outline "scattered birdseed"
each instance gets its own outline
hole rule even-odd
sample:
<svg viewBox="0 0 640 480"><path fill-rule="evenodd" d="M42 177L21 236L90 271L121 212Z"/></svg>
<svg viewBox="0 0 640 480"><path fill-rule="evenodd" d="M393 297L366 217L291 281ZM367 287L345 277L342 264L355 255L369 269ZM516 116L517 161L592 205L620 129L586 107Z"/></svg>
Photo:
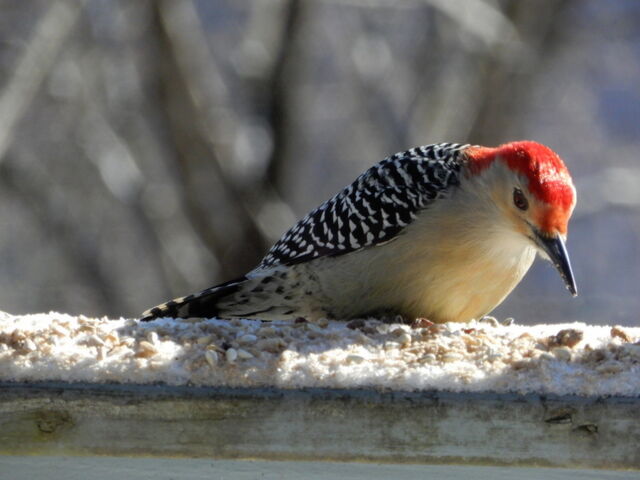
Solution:
<svg viewBox="0 0 640 480"><path fill-rule="evenodd" d="M28 351L29 352L34 352L37 350L37 346L36 345L31 339L27 338L24 342L24 349Z"/></svg>
<svg viewBox="0 0 640 480"><path fill-rule="evenodd" d="M447 353L442 356L442 361L445 363L458 362L463 360L464 358L463 356L457 353Z"/></svg>
<svg viewBox="0 0 640 480"><path fill-rule="evenodd" d="M210 343L213 340L214 336L212 335L209 335L205 336L197 338L196 343L199 345L206 345Z"/></svg>
<svg viewBox="0 0 640 480"><path fill-rule="evenodd" d="M436 354L428 353L421 358L421 361L425 363L435 363L437 360Z"/></svg>
<svg viewBox="0 0 640 480"><path fill-rule="evenodd" d="M147 340L153 345L157 344L159 339L158 336L158 334L154 331L150 331L147 335Z"/></svg>
<svg viewBox="0 0 640 480"><path fill-rule="evenodd" d="M434 322L431 321L425 318L416 318L411 324L411 328L415 329L422 328L426 328L430 327L434 325Z"/></svg>
<svg viewBox="0 0 640 480"><path fill-rule="evenodd" d="M237 357L241 359L245 360L249 359L254 358L254 355L248 351L243 349L238 349L237 352Z"/></svg>
<svg viewBox="0 0 640 480"><path fill-rule="evenodd" d="M105 346L106 342L96 334L92 334L94 335L89 336L86 341L85 344L91 346Z"/></svg>
<svg viewBox="0 0 640 480"><path fill-rule="evenodd" d="M485 323L497 328L500 325L498 321L495 317L491 316L484 316L480 321L480 322Z"/></svg>
<svg viewBox="0 0 640 480"><path fill-rule="evenodd" d="M260 336L263 337L267 337L274 336L276 333L276 329L270 326L268 327L262 327L258 329L256 333Z"/></svg>
<svg viewBox="0 0 640 480"><path fill-rule="evenodd" d="M549 338L549 347L560 346L565 346L571 348L578 344L582 340L584 335L582 331L574 329L562 329L554 336Z"/></svg>
<svg viewBox="0 0 640 480"><path fill-rule="evenodd" d="M139 344L139 350L137 351L135 356L139 358L146 358L151 357L158 353L158 351L154 345L147 341L141 341Z"/></svg>
<svg viewBox="0 0 640 480"><path fill-rule="evenodd" d="M95 319L56 314L13 316L0 314L0 380L22 382L47 381L225 386L235 387L324 388L370 388L408 391L415 390L485 391L558 394L639 396L640 376L637 371L640 360L640 344L632 343L640 337L640 328L590 326L578 323L563 325L506 325L492 317L463 324L432 324L422 318L408 324L390 323L395 319L360 319L348 323L336 321L264 323L252 320L189 320L159 319L148 323L126 320Z"/></svg>
<svg viewBox="0 0 640 480"><path fill-rule="evenodd" d="M234 348L228 348L226 352L226 358L227 362L232 363L234 363L238 357L238 351Z"/></svg>
<svg viewBox="0 0 640 480"><path fill-rule="evenodd" d="M51 328L52 332L60 336L66 337L70 336L70 330L58 324L54 323L52 323Z"/></svg>
<svg viewBox="0 0 640 480"><path fill-rule="evenodd" d="M612 337L616 337L620 338L625 342L632 342L632 338L620 327L619 326L615 326L611 328L610 333Z"/></svg>
<svg viewBox="0 0 640 480"><path fill-rule="evenodd" d="M365 359L365 358L359 355L357 355L351 354L353 355L348 355L345 359L346 362L349 363L362 363Z"/></svg>
<svg viewBox="0 0 640 480"><path fill-rule="evenodd" d="M257 341L257 336L252 334L244 334L237 339L241 343L248 344L253 343Z"/></svg>
<svg viewBox="0 0 640 480"><path fill-rule="evenodd" d="M218 362L218 356L217 352L210 350L206 350L204 354L206 360L209 365L213 367L217 366Z"/></svg>

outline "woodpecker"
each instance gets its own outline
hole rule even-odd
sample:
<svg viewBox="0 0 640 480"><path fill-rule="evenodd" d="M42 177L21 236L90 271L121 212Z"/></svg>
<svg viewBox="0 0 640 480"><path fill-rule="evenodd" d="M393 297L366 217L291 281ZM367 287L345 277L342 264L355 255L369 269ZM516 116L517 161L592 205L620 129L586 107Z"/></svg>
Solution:
<svg viewBox="0 0 640 480"><path fill-rule="evenodd" d="M464 321L481 318L499 305L521 280L538 254L554 264L571 294L578 294L565 244L568 222L576 203L576 193L569 171L559 156L547 146L531 141L516 141L493 148L467 144L443 143L417 147L388 157L363 173L351 184L307 215L282 236L255 269L240 278L185 297L175 299L144 312L141 321L160 317L247 318L267 320L305 318L312 321L319 318L347 319L378 315L399 314L408 319L423 317L435 322Z"/></svg>

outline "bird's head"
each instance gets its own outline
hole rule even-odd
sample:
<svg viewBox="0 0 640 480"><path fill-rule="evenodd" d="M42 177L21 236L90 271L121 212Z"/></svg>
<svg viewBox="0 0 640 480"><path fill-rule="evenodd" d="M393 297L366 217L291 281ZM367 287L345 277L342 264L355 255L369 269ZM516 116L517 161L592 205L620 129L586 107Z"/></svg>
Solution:
<svg viewBox="0 0 640 480"><path fill-rule="evenodd" d="M569 171L558 155L548 147L532 141L516 141L493 148L474 146L465 150L470 172L475 176L482 177L488 185L492 203L497 207L510 230L525 237L525 241L531 242L541 255L553 263L562 277L569 291L575 296L577 289L565 244L568 222L576 203L576 193Z"/></svg>

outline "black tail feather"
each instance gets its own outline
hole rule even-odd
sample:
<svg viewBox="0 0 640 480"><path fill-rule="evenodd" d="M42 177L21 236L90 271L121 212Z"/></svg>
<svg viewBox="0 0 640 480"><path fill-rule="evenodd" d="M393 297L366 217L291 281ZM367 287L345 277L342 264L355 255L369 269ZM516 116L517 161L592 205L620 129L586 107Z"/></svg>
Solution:
<svg viewBox="0 0 640 480"><path fill-rule="evenodd" d="M235 294L239 290L240 286L246 279L244 276L237 279L210 288L198 293L175 299L147 310L141 316L140 321L150 321L155 319L164 317L175 318L190 318L194 317L205 318L217 317L218 313L217 305L220 300Z"/></svg>

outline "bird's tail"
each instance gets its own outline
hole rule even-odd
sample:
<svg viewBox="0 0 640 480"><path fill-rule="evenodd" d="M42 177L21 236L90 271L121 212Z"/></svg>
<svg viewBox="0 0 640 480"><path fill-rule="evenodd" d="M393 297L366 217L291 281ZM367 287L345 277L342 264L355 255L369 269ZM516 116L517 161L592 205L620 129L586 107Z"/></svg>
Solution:
<svg viewBox="0 0 640 480"><path fill-rule="evenodd" d="M210 318L220 315L218 303L225 298L234 296L248 279L244 276L235 280L227 282L191 295L174 299L145 311L141 316L140 321L150 321L160 317L181 318L189 318L193 317Z"/></svg>
<svg viewBox="0 0 640 480"><path fill-rule="evenodd" d="M175 299L150 309L142 314L141 321L149 321L160 317L181 318L249 318L267 320L293 319L305 312L301 307L299 280L293 279L287 269L277 269L254 271L242 277L208 289L198 293Z"/></svg>

